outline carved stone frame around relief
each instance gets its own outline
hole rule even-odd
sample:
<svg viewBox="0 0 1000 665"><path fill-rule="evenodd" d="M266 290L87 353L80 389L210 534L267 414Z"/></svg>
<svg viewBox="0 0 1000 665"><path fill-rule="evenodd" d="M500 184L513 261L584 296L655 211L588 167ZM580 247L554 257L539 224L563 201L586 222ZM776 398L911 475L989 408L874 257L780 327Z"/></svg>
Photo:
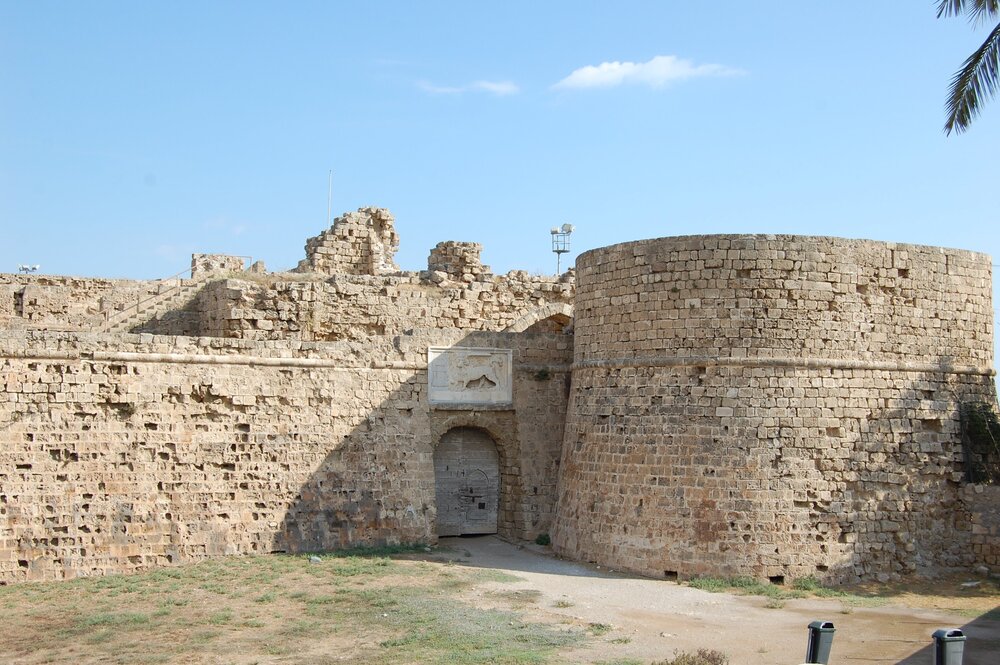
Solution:
<svg viewBox="0 0 1000 665"><path fill-rule="evenodd" d="M458 405L502 407L512 405L512 349L457 347L429 347L428 352L428 380L429 400L432 405Z"/></svg>

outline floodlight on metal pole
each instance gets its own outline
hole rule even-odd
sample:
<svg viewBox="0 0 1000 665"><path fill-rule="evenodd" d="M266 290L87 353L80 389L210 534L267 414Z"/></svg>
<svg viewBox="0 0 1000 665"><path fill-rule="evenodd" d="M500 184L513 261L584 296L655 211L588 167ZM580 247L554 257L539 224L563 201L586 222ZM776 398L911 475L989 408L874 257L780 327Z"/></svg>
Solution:
<svg viewBox="0 0 1000 665"><path fill-rule="evenodd" d="M570 237L575 228L573 225L567 223L559 227L553 227L550 232L552 237L552 251L557 255L557 275L561 273L561 255L570 251Z"/></svg>

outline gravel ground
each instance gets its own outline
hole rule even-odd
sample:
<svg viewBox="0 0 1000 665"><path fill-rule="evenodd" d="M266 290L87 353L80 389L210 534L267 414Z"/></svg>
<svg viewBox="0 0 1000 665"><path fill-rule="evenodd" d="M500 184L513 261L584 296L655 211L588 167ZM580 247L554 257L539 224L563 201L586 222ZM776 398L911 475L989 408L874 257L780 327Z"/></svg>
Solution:
<svg viewBox="0 0 1000 665"><path fill-rule="evenodd" d="M556 559L545 547L512 545L494 536L442 538L440 544L457 564L503 570L523 580L501 585L508 595L519 591L526 600L522 610L532 619L579 626L593 625L599 634L588 648L567 655L570 661L592 663L628 659L645 663L670 657L675 652L711 648L727 653L732 665L795 665L804 662L810 622L818 619L833 622L836 628L830 664L867 663L901 663L907 665L933 665L932 632L939 628L960 628L967 636L963 665L997 665L1000 661L1000 620L982 617L977 618L926 607L915 607L903 596L895 596L881 607L848 607L841 600L813 598L785 600L780 608L767 598L706 592L675 583L620 574L593 566ZM496 589L479 587L471 601L488 605Z"/></svg>

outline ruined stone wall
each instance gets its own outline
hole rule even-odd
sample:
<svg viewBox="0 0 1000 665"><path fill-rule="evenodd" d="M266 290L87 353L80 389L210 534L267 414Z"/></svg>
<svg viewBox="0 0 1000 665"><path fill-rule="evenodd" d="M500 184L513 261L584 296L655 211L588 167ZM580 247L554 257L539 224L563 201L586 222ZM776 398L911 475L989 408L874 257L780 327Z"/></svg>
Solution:
<svg viewBox="0 0 1000 665"><path fill-rule="evenodd" d="M255 281L227 280L208 285L202 299L203 315L202 335L260 340L289 339L332 341L347 339L361 340L370 335L397 334L415 328L460 328L468 330L503 330L524 315L552 304L572 304L574 283L553 277L534 277L521 270L472 282L448 280L433 283L426 274L407 273L391 276L339 275L326 280L290 281L279 277Z"/></svg>
<svg viewBox="0 0 1000 665"><path fill-rule="evenodd" d="M96 330L106 323L107 317L174 286L177 280L144 281L45 275L24 275L0 273L0 329Z"/></svg>
<svg viewBox="0 0 1000 665"><path fill-rule="evenodd" d="M553 542L558 553L655 576L744 575L779 578L814 575L829 579L887 578L933 565L965 565L983 560L988 544L972 542L972 507L963 491L958 406L963 399L995 402L992 377L993 322L990 257L965 251L841 239L780 236L692 236L629 243L587 252L578 258L574 366Z"/></svg>
<svg viewBox="0 0 1000 665"><path fill-rule="evenodd" d="M306 257L296 268L297 272L313 272L328 275L340 274L377 275L395 272L399 270L394 261L394 256L400 241L394 227L394 217L386 208L364 207L336 218L333 225L318 236L308 239L305 247Z"/></svg>
<svg viewBox="0 0 1000 665"><path fill-rule="evenodd" d="M247 267L245 263L245 257L241 257L222 254L209 254L197 253L192 255L190 273L192 279L197 279L211 274L244 272Z"/></svg>
<svg viewBox="0 0 1000 665"><path fill-rule="evenodd" d="M352 545L434 540L433 446L441 433L458 423L484 428L496 437L504 459L501 534L529 538L550 528L562 428L561 414L565 409L571 341L566 335L477 333L448 329L330 344L134 335L119 336L5 332L0 341L0 582L122 572L225 554L328 549ZM456 344L514 349L514 407L480 412L434 411L427 402L427 347Z"/></svg>
<svg viewBox="0 0 1000 665"><path fill-rule="evenodd" d="M482 245L478 243L450 241L446 241L437 244L431 251L428 260L428 271L435 274L430 277L437 283L450 279L460 282L467 282L482 281L483 276L490 273L490 267L481 263L481 257Z"/></svg>

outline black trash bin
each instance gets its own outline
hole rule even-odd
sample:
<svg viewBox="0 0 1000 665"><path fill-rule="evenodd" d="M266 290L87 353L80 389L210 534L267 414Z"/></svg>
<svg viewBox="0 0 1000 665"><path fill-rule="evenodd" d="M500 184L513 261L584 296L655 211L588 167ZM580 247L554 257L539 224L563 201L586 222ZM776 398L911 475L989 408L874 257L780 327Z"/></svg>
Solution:
<svg viewBox="0 0 1000 665"><path fill-rule="evenodd" d="M932 634L934 641L934 651L935 655L934 660L934 665L961 665L963 660L964 648L966 637L962 631L958 629L939 629Z"/></svg>
<svg viewBox="0 0 1000 665"><path fill-rule="evenodd" d="M809 638L805 663L814 664L828 665L835 628L833 622L816 620L809 624Z"/></svg>

